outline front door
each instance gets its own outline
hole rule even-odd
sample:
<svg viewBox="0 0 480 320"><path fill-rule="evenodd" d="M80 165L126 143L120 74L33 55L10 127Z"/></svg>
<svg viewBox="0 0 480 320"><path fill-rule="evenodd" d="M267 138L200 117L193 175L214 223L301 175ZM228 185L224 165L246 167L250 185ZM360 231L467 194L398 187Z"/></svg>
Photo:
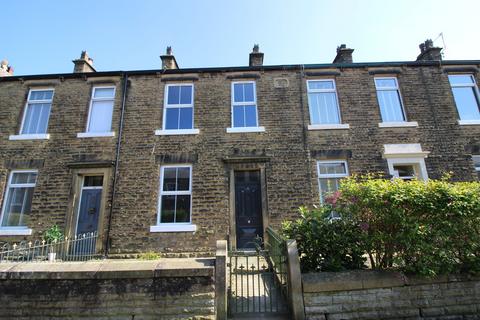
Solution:
<svg viewBox="0 0 480 320"><path fill-rule="evenodd" d="M83 234L97 231L100 211L102 191L103 181L103 176L85 176L83 180L83 184L81 192L81 196L79 206L78 221L76 230L76 234Z"/></svg>
<svg viewBox="0 0 480 320"><path fill-rule="evenodd" d="M235 171L235 206L236 228L236 244L238 249L251 249L255 248L255 238L259 237L263 238L262 205L262 201L260 175L260 171Z"/></svg>

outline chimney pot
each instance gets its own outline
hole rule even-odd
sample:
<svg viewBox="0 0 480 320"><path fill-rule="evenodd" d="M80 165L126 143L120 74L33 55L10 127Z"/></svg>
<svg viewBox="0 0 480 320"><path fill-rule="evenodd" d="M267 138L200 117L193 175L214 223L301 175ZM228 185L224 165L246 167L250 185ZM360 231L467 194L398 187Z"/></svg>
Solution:
<svg viewBox="0 0 480 320"><path fill-rule="evenodd" d="M442 48L438 47L434 47L433 42L431 39L427 39L427 40L420 44L419 46L420 50L420 54L418 55L416 60L419 61L438 61L442 60Z"/></svg>
<svg viewBox="0 0 480 320"><path fill-rule="evenodd" d="M249 56L249 65L250 67L255 66L261 66L263 65L264 53L260 52L258 44L254 44L252 51Z"/></svg>
<svg viewBox="0 0 480 320"><path fill-rule="evenodd" d="M8 60L5 59L0 62L0 77L4 77L13 76L13 67L9 66L8 64Z"/></svg>
<svg viewBox="0 0 480 320"><path fill-rule="evenodd" d="M160 56L162 63L162 69L179 69L178 65L175 58L173 54L172 48L171 46L167 46L166 50L166 54Z"/></svg>
<svg viewBox="0 0 480 320"><path fill-rule="evenodd" d="M88 51L82 51L81 54L80 58L72 61L74 64L74 68L73 72L75 73L79 73L96 72L95 68L93 66L93 59L90 58L87 52Z"/></svg>
<svg viewBox="0 0 480 320"><path fill-rule="evenodd" d="M335 58L333 61L333 63L353 63L353 59L352 54L354 50L355 49L347 48L346 44L341 44L341 45L337 47L337 53Z"/></svg>

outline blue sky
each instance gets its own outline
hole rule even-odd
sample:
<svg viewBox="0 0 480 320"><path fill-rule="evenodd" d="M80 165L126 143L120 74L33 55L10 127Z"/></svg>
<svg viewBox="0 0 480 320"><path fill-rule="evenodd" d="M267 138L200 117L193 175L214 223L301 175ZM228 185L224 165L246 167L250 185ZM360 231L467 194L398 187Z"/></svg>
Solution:
<svg viewBox="0 0 480 320"><path fill-rule="evenodd" d="M69 73L73 70L72 59L79 57L81 50L88 50L98 71L150 69L160 68L159 54L163 54L167 45L171 45L180 67L242 66L248 64L248 55L255 42L265 54L264 64L330 63L333 59L337 45L344 43L355 49L354 62L414 60L419 53L418 44L429 38L435 39L442 31L446 42L445 59L480 59L480 42L476 36L480 1L476 0L395 0L319 0L315 1L249 0L233 1L157 0L84 0L80 1L52 0L2 0L0 59L7 58L17 74ZM444 46L439 38L435 44Z"/></svg>

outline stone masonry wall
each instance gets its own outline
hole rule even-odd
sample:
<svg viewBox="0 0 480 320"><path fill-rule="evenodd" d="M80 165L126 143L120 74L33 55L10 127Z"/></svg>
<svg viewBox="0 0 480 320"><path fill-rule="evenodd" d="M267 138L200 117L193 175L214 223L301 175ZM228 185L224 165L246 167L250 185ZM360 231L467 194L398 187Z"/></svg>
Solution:
<svg viewBox="0 0 480 320"><path fill-rule="evenodd" d="M127 320L156 319L214 319L214 286L212 260L205 260L201 263L185 260L164 261L114 261L78 263L35 264L17 265L6 271L4 264L0 273L0 319L123 319Z"/></svg>
<svg viewBox="0 0 480 320"><path fill-rule="evenodd" d="M415 277L408 277L399 273L367 271L353 271L355 272L323 273L302 274L306 319L319 320L347 320L354 319L358 320L377 319L427 319L431 320L480 319L480 279L463 276L440 277L435 279L426 279Z"/></svg>

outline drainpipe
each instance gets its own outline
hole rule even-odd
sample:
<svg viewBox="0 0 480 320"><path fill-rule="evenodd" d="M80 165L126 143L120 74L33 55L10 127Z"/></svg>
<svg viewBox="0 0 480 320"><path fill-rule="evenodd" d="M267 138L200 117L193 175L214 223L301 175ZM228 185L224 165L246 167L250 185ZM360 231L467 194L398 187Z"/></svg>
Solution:
<svg viewBox="0 0 480 320"><path fill-rule="evenodd" d="M310 166L310 151L307 138L307 131L306 126L308 126L308 121L305 117L304 95L305 93L304 83L305 75L305 65L304 64L300 65L299 64L300 82L299 80L300 100L300 105L302 117L302 127L303 129L302 134L304 150L305 154L307 157L307 173L310 197L312 197L312 185L311 181L312 181Z"/></svg>
<svg viewBox="0 0 480 320"><path fill-rule="evenodd" d="M115 165L114 172L112 189L112 193L110 201L110 207L108 220L107 229L105 240L105 251L104 258L108 258L110 243L110 236L111 226L114 204L114 199L116 194L118 174L119 168L119 162L121 142L123 130L125 109L126 105L126 99L128 83L128 75L125 71L123 74L123 87L121 108L120 121L118 131L117 145L115 159Z"/></svg>

